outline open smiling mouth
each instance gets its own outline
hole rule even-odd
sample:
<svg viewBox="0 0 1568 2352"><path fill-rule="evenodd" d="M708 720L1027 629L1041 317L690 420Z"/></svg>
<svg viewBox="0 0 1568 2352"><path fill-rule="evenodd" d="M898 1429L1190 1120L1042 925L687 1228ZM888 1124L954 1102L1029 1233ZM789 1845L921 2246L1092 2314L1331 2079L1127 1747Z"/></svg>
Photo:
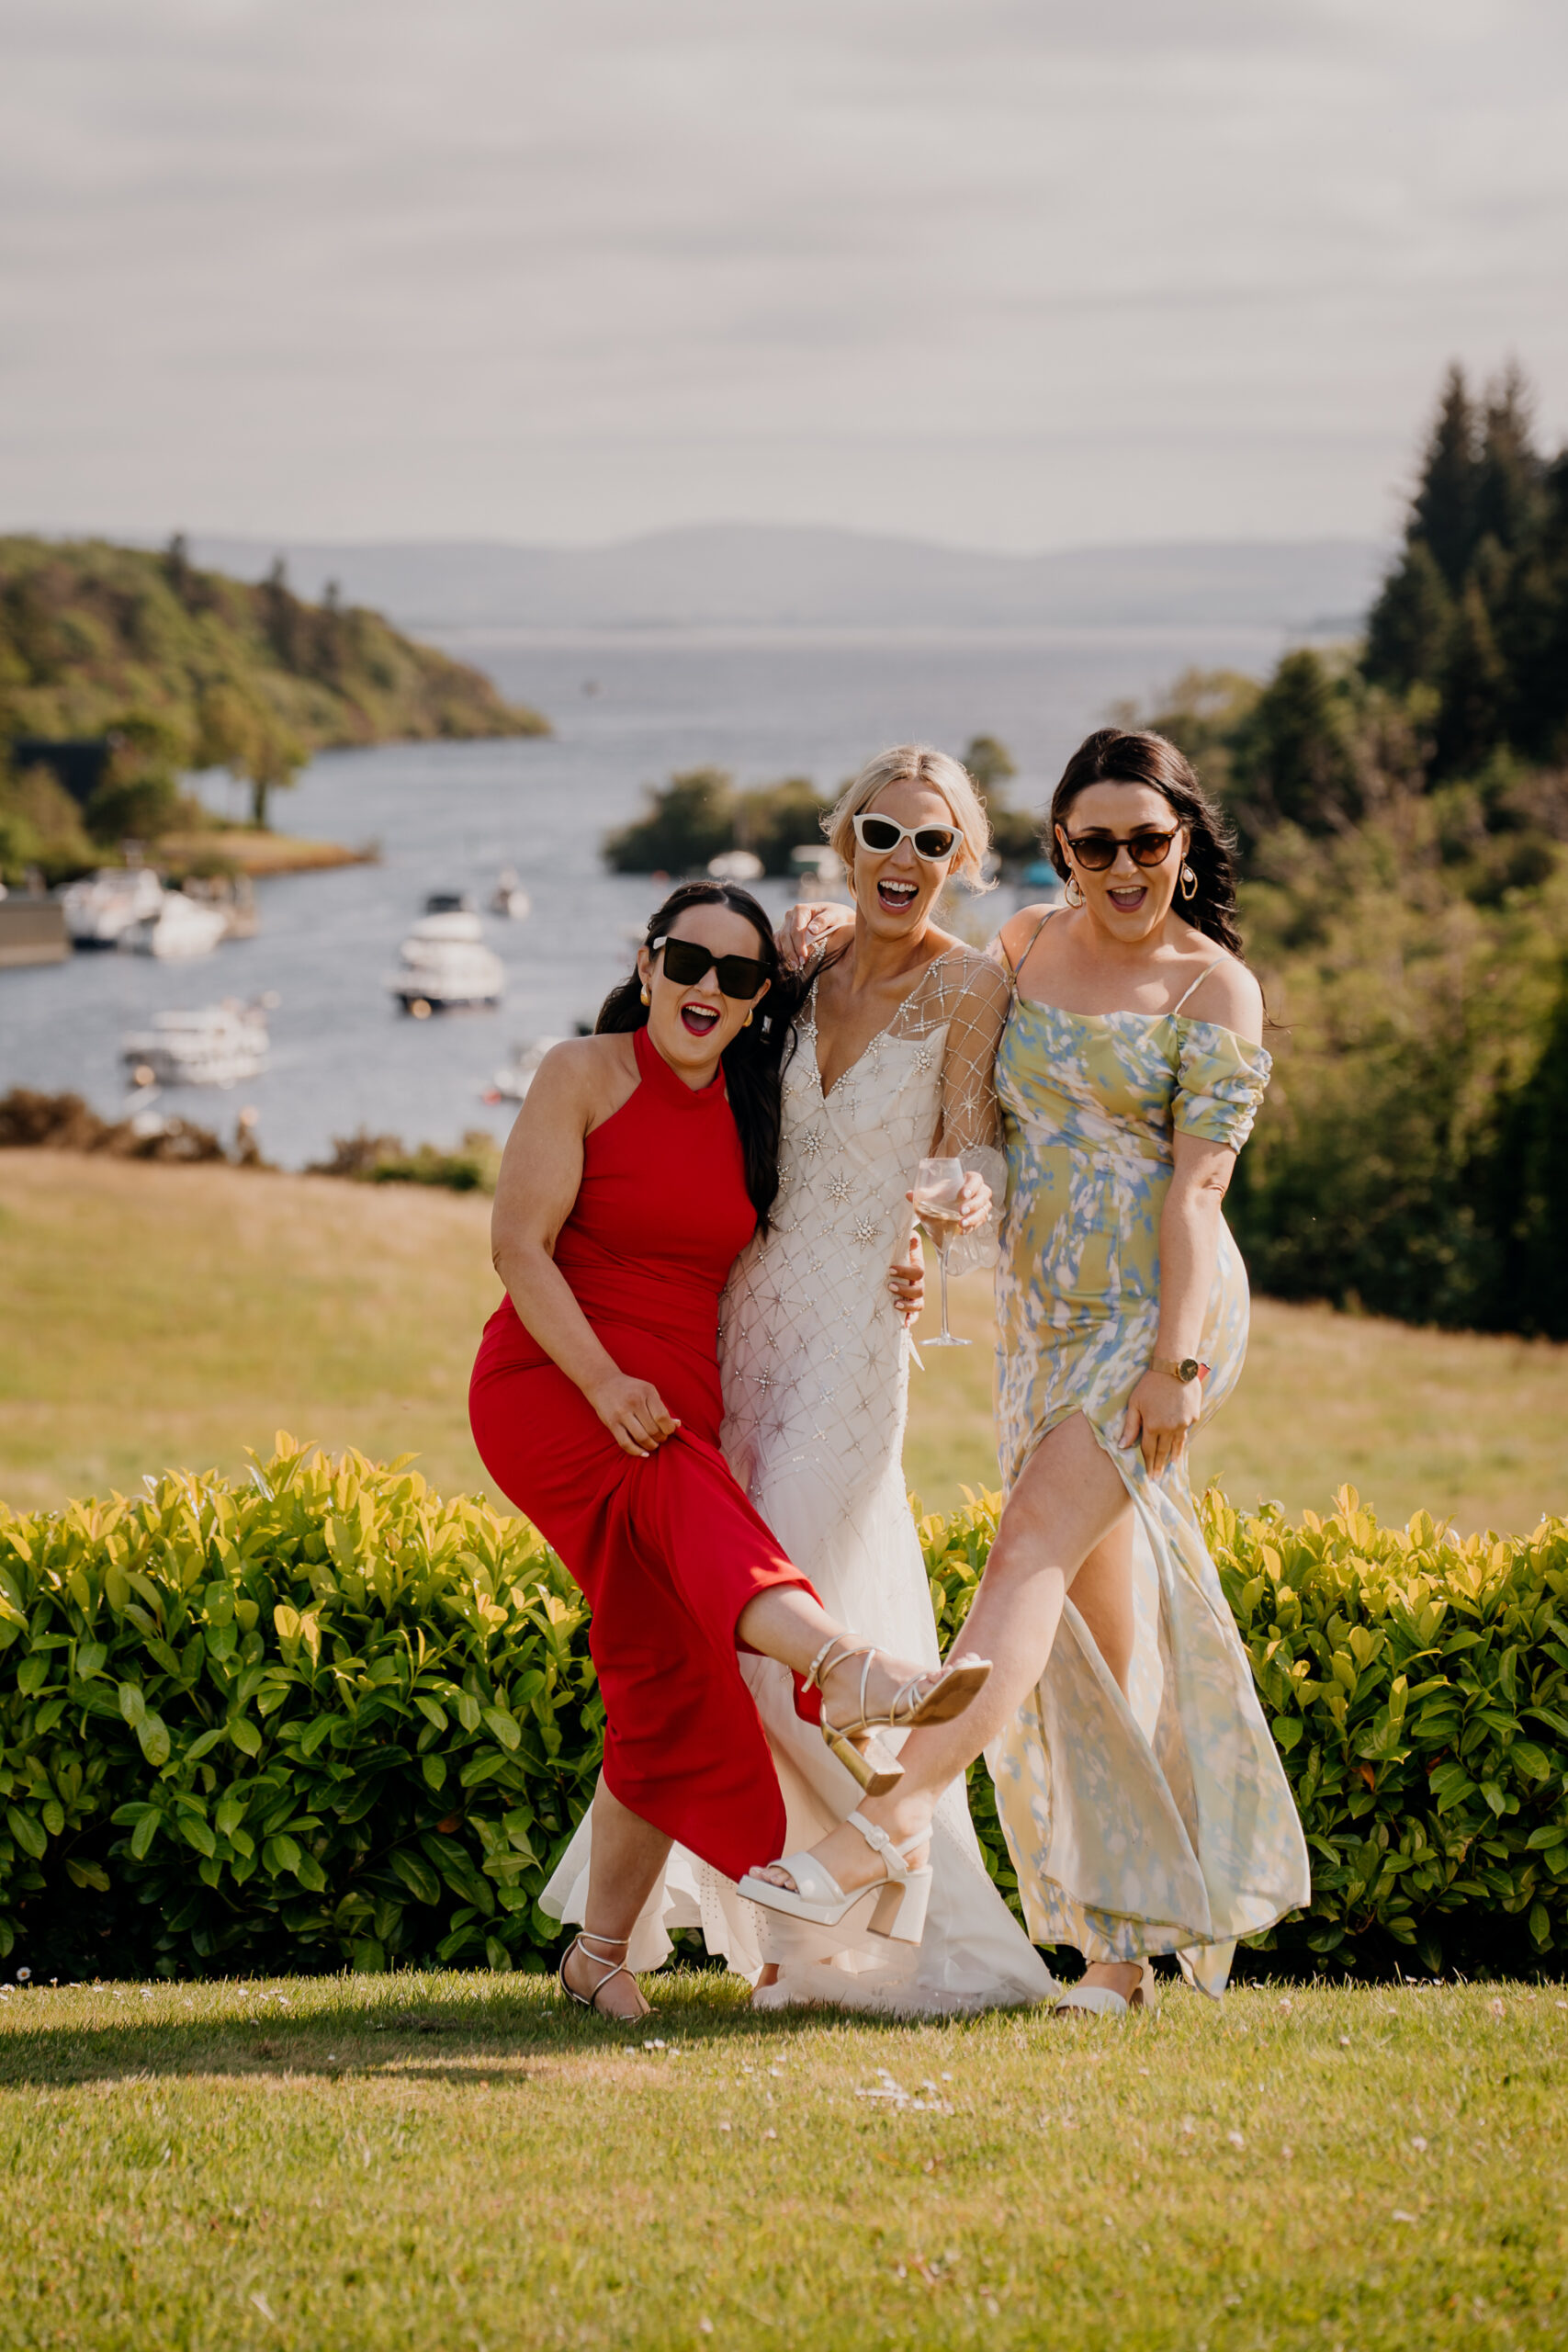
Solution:
<svg viewBox="0 0 1568 2352"><path fill-rule="evenodd" d="M1121 911L1133 912L1139 910L1148 896L1147 885L1131 884L1124 886L1114 886L1107 892L1111 905Z"/></svg>
<svg viewBox="0 0 1568 2352"><path fill-rule="evenodd" d="M687 1002L682 1006L680 1018L685 1030L694 1037L705 1038L716 1027L721 1018L719 1010L696 1002Z"/></svg>
<svg viewBox="0 0 1568 2352"><path fill-rule="evenodd" d="M877 883L877 899L888 911L900 912L907 910L918 897L919 886L914 883L885 878Z"/></svg>

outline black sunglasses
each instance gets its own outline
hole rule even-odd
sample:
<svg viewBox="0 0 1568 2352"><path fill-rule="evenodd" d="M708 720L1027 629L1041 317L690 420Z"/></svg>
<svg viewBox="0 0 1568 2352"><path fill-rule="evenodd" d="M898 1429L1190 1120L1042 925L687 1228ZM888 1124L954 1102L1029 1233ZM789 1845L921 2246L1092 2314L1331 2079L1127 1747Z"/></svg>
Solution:
<svg viewBox="0 0 1568 2352"><path fill-rule="evenodd" d="M1156 867L1164 863L1181 829L1178 828L1164 832L1155 829L1142 829L1126 837L1119 837L1107 831L1095 830L1066 836L1067 845L1079 864L1089 871L1103 871L1113 865L1119 848L1126 846L1135 865L1144 868Z"/></svg>
<svg viewBox="0 0 1568 2352"><path fill-rule="evenodd" d="M665 935L648 943L650 957L663 951L665 978L682 988L700 984L711 968L715 972L720 992L730 1000L744 1001L754 999L770 976L762 959L733 954L718 956L696 942Z"/></svg>

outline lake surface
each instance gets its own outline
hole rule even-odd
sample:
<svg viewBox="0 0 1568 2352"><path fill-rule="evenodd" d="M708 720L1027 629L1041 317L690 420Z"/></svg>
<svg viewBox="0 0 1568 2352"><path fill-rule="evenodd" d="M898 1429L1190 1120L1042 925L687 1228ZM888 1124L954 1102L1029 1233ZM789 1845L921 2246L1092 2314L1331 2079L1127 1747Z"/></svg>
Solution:
<svg viewBox="0 0 1568 2352"><path fill-rule="evenodd" d="M513 1044L590 1022L608 988L624 973L659 890L645 878L610 876L598 856L603 834L639 811L645 789L680 768L716 763L748 786L807 775L825 792L843 783L871 752L899 741L926 740L959 753L976 732L1008 742L1020 766L1014 804L1041 809L1068 752L1119 697L1150 698L1187 666L1265 671L1282 648L1279 630L1234 628L956 635L617 634L594 637L477 633L445 642L551 717L557 733L542 741L396 746L320 756L273 806L281 831L380 848L380 863L260 883L261 933L194 964L169 966L125 954L76 955L66 966L0 972L0 1085L79 1091L107 1116L125 1107L121 1037L159 1010L276 992L270 1072L231 1095L209 1089L165 1092L159 1106L230 1134L241 1102L255 1105L265 1155L294 1168L329 1153L332 1138L362 1128L447 1145L476 1125L504 1135L513 1109L479 1098ZM486 918L486 938L507 967L507 995L498 1011L415 1022L400 1013L384 986L400 942L431 889L470 889L481 905L504 865L515 865L534 904L525 923ZM202 786L213 806L243 808L220 778ZM791 888L774 882L759 893L781 912ZM980 904L999 921L1013 903L1005 890Z"/></svg>

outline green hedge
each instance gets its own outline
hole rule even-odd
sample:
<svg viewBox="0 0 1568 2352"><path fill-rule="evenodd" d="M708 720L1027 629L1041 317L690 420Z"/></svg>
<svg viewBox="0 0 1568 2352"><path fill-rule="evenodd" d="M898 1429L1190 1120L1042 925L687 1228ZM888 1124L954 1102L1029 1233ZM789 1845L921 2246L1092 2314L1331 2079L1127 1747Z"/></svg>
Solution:
<svg viewBox="0 0 1568 2352"><path fill-rule="evenodd" d="M0 1510L0 1951L41 1975L390 1965L425 1960L538 1969L558 1940L536 1897L594 1784L603 1725L581 1597L529 1525L466 1498L440 1501L406 1465L325 1460L282 1434L248 1487L182 1474L150 1482L147 1495L23 1517ZM1204 1501L1208 1535L1303 1813L1314 1860L1313 1905L1259 1941L1254 1966L1510 1969L1561 1961L1568 1933L1568 1521L1546 1521L1529 1539L1458 1541L1420 1513L1405 1531L1382 1529L1346 1488L1331 1519L1239 1518L1216 1492ZM994 1534L998 1497L982 1495L959 1513L918 1521L945 1645L962 1624ZM970 1779L977 1826L998 1883L1014 1883L983 1766Z"/></svg>
<svg viewBox="0 0 1568 2352"><path fill-rule="evenodd" d="M323 1460L279 1431L276 1454L238 1489L213 1476L166 1476L141 1499L84 1504L25 1519L0 1510L0 1951L25 1944L36 1974L343 1965L378 1970L395 1958L542 1966L552 1931L533 1906L549 1863L592 1792L604 1726L580 1594L533 1529L466 1498L442 1502L404 1465Z"/></svg>

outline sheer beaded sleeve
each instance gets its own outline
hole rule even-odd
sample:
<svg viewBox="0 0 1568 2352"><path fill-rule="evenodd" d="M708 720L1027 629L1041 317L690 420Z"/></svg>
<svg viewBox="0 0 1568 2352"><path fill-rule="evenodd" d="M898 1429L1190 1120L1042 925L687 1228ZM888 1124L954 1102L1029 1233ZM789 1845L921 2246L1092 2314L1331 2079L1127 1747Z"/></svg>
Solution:
<svg viewBox="0 0 1568 2352"><path fill-rule="evenodd" d="M928 1149L933 1155L960 1158L966 1170L981 1174L992 1192L993 1210L984 1227L953 1241L949 1270L956 1273L996 1263L998 1227L1006 1188L1006 1160L998 1148L999 1123L994 1083L995 1058L1010 1004L1010 984L998 965L985 955L960 948L939 957L902 1010L896 1026L906 1035L942 1033L939 1121Z"/></svg>

